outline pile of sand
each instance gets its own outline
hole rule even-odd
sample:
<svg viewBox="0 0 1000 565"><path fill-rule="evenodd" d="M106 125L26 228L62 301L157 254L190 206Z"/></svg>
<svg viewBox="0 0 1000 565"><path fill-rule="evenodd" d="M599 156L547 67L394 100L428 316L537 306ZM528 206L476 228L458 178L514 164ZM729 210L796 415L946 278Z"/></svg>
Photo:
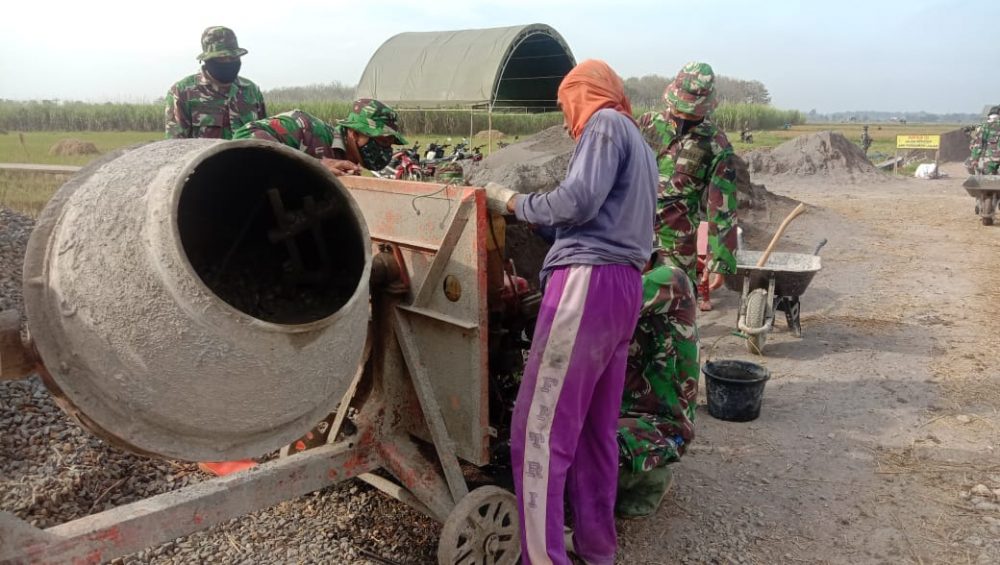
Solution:
<svg viewBox="0 0 1000 565"><path fill-rule="evenodd" d="M492 136L492 139L502 139L507 136L501 131L497 130L484 130L477 132L474 136L474 138L481 138L485 139Z"/></svg>
<svg viewBox="0 0 1000 565"><path fill-rule="evenodd" d="M466 177L472 186L484 186L489 182L496 182L523 193L552 190L564 179L575 144L561 126L554 126L528 139L495 152L481 162L466 165ZM748 244L755 244L758 239L769 238L773 229L798 202L769 192L763 185L751 182L747 163L738 157L735 161L739 204L739 220L744 229ZM509 221L506 234L507 256L513 259L518 272L532 284L537 285L537 277L549 246L524 225Z"/></svg>
<svg viewBox="0 0 1000 565"><path fill-rule="evenodd" d="M553 126L525 140L496 151L484 160L467 168L466 177L472 186L484 186L488 181L496 182L522 193L553 190L565 176L570 158L575 147L574 140L559 126Z"/></svg>
<svg viewBox="0 0 1000 565"><path fill-rule="evenodd" d="M748 164L749 172L755 176L793 175L797 176L812 175L822 175L828 177L833 181L852 182L880 178L881 174L865 155L861 148L836 132L824 131L798 137L770 150L763 149L749 152L744 157Z"/></svg>
<svg viewBox="0 0 1000 565"><path fill-rule="evenodd" d="M62 156L88 155L101 153L93 143L74 139L62 139L50 148L49 155Z"/></svg>

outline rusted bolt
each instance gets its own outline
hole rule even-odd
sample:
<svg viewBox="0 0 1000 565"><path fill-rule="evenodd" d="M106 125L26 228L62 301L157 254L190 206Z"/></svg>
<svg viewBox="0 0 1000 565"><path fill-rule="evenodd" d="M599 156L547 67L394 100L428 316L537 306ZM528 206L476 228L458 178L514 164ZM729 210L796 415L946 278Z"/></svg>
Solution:
<svg viewBox="0 0 1000 565"><path fill-rule="evenodd" d="M455 302L460 299L462 292L462 287L458 278L453 275L447 275L444 280L443 286L444 294L450 301Z"/></svg>

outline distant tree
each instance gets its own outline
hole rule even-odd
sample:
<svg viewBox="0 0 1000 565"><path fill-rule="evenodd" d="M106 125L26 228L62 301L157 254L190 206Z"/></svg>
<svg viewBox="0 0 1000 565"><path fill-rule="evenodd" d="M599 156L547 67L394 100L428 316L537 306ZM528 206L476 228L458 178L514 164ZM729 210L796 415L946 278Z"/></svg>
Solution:
<svg viewBox="0 0 1000 565"><path fill-rule="evenodd" d="M293 104L303 102L341 101L353 101L356 87L345 85L337 80L326 84L315 84L303 86L275 88L264 92L265 101L270 104Z"/></svg>
<svg viewBox="0 0 1000 565"><path fill-rule="evenodd" d="M624 81L626 93L634 107L641 108L652 108L660 106L663 100L662 95L672 79L655 74L651 74L640 77L630 77Z"/></svg>

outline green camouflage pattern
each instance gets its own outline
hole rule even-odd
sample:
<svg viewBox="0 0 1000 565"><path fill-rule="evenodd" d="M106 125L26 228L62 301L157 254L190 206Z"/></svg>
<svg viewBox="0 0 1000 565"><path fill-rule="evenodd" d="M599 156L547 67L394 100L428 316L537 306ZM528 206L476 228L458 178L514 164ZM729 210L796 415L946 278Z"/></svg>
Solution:
<svg viewBox="0 0 1000 565"><path fill-rule="evenodd" d="M299 109L295 109L268 118L247 123L234 132L233 139L260 139L284 144L316 158L345 159L346 151L340 127L330 125L319 118Z"/></svg>
<svg viewBox="0 0 1000 565"><path fill-rule="evenodd" d="M352 109L346 118L337 122L340 126L349 128L371 137L393 136L396 140L395 144L404 145L409 144L402 135L397 112L390 107L377 100L371 99L358 99L353 104Z"/></svg>
<svg viewBox="0 0 1000 565"><path fill-rule="evenodd" d="M179 81L172 86L165 98L165 138L210 138L231 139L233 131L247 123L267 117L263 95L258 86L248 79L240 77L222 90L201 71Z"/></svg>
<svg viewBox="0 0 1000 565"><path fill-rule="evenodd" d="M664 98L670 110L698 117L705 117L714 110L717 104L714 87L715 76L712 67L708 63L690 62L683 66L674 79L664 92Z"/></svg>
<svg viewBox="0 0 1000 565"><path fill-rule="evenodd" d="M862 149L866 155L873 141L869 133L869 128L867 125L863 127L863 131L860 140Z"/></svg>
<svg viewBox="0 0 1000 565"><path fill-rule="evenodd" d="M209 59L225 57L240 57L248 53L247 49L240 48L235 34L231 29L220 26L213 26L205 29L201 37L202 53L196 58L200 61L204 61Z"/></svg>
<svg viewBox="0 0 1000 565"><path fill-rule="evenodd" d="M738 208L734 152L725 134L710 120L706 119L682 135L678 135L675 124L665 112L643 114L639 120L641 130L656 155L660 174L655 227L662 259L684 270L695 285L697 277L697 227L701 220L709 221L708 248L710 256L706 269L715 273L732 274L736 272L736 212Z"/></svg>
<svg viewBox="0 0 1000 565"><path fill-rule="evenodd" d="M975 128L970 137L970 156L966 162L966 166L970 173L989 174L996 174L1000 167L1000 119L992 118L982 123Z"/></svg>
<svg viewBox="0 0 1000 565"><path fill-rule="evenodd" d="M625 384L617 434L620 466L623 472L644 472L666 464L678 461L695 437L694 422L699 380L699 355L695 297L692 283L682 269L669 265L654 268L643 276L643 304L638 323L629 347Z"/></svg>

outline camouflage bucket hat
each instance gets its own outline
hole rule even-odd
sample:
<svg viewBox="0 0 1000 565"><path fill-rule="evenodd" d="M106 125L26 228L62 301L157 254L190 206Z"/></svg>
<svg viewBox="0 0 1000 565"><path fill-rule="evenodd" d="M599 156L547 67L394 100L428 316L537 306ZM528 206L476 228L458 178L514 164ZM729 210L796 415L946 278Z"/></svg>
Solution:
<svg viewBox="0 0 1000 565"><path fill-rule="evenodd" d="M235 34L231 29L220 26L214 26L205 29L202 35L201 41L203 52L196 58L200 61L222 57L240 57L248 53L247 50L239 47Z"/></svg>
<svg viewBox="0 0 1000 565"><path fill-rule="evenodd" d="M339 126L346 127L371 137L394 136L398 145L409 144L400 132L398 113L378 100L364 98L355 101L351 111L346 118L337 122Z"/></svg>
<svg viewBox="0 0 1000 565"><path fill-rule="evenodd" d="M699 117L705 117L715 108L717 103L714 90L714 71L708 63L689 62L679 71L674 80L667 88L664 95L668 107L674 111Z"/></svg>

